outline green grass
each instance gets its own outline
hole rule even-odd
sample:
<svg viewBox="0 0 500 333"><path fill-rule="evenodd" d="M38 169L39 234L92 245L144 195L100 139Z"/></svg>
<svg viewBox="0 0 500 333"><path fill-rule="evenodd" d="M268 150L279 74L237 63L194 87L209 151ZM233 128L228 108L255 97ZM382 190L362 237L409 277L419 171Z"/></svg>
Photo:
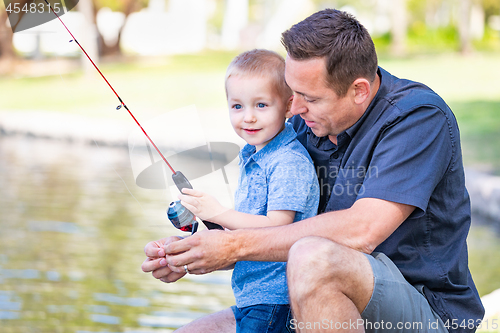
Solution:
<svg viewBox="0 0 500 333"><path fill-rule="evenodd" d="M426 84L442 96L453 109L459 122L466 165L478 165L494 172L500 171L500 149L496 143L500 141L500 65L500 54L486 53L465 57L450 53L393 59L381 56L380 65L396 76L422 82ZM100 66L101 70L132 111L142 120L162 112L193 104L200 110L215 109L225 109L224 78L226 66L234 56L235 52L207 52L195 55L182 55L159 58L141 58L118 62L103 62ZM52 76L40 77L0 77L0 112L9 111L17 112L39 110L82 114L98 117L123 117L123 110L115 111L118 101L107 85L95 71L89 79L81 71L61 76L57 70Z"/></svg>
<svg viewBox="0 0 500 333"><path fill-rule="evenodd" d="M151 109L169 110L193 104L201 108L225 107L224 80L225 68L235 54L231 53L204 53L206 54L142 59L135 62L103 63L98 66L116 91L129 107L139 113L149 114ZM38 110L74 113L95 116L114 117L114 110L119 103L111 90L95 70L88 78L81 71L66 75L60 75L56 71L53 76L16 78L10 77L0 77L0 111L17 111Z"/></svg>
<svg viewBox="0 0 500 333"><path fill-rule="evenodd" d="M469 260L469 268L480 295L483 296L490 293L495 290L500 288L500 281L498 277L500 274L500 265L498 265L499 260L500 246L498 243L498 234L492 233L492 228L485 226L477 226L471 230L468 238Z"/></svg>
<svg viewBox="0 0 500 333"><path fill-rule="evenodd" d="M461 137L464 160L465 165L481 168L496 174L500 175L500 99L491 101L483 100L460 101L449 103L454 111L461 127Z"/></svg>
<svg viewBox="0 0 500 333"><path fill-rule="evenodd" d="M500 67L500 54L477 54L465 57L454 54L441 54L432 56L421 56L403 59L381 59L379 64L394 75L424 83L442 96L454 112L460 127L462 147L464 154L464 163L468 166L480 167L494 173L500 173L500 148L498 144L500 140L500 91L499 87Z"/></svg>

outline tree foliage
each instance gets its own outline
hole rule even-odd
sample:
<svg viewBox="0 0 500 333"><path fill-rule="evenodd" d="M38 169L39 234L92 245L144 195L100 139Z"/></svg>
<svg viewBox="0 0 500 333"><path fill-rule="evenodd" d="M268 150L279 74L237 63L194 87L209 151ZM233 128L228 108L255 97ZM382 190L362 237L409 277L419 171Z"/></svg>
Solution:
<svg viewBox="0 0 500 333"><path fill-rule="evenodd" d="M113 11L122 12L126 18L132 13L140 10L148 6L149 0L92 0L94 7L94 15L97 15L97 13L100 9L105 7L109 8ZM103 36L99 36L100 47L102 55L117 54L121 54L120 43L123 26L122 26L119 31L117 40L114 45L106 45L102 37Z"/></svg>
<svg viewBox="0 0 500 333"><path fill-rule="evenodd" d="M496 0L480 0L480 2L485 12L486 19L493 15L500 15L500 1Z"/></svg>
<svg viewBox="0 0 500 333"><path fill-rule="evenodd" d="M148 0L93 0L94 6L97 11L102 8L107 7L114 11L122 12L126 14L132 12L137 11L147 6L149 2Z"/></svg>

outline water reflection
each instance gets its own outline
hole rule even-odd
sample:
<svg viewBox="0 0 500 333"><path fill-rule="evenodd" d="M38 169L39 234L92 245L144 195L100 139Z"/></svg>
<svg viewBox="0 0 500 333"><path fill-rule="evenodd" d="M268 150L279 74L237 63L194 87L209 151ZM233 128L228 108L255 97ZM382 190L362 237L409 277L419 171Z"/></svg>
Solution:
<svg viewBox="0 0 500 333"><path fill-rule="evenodd" d="M162 284L140 270L140 264L144 259L142 248L149 241L161 236L179 234L165 218L168 196L157 190L141 190L135 186L127 150L74 145L47 140L34 140L0 136L0 324L3 332L141 332L169 332L200 316L226 308L235 303L229 285L230 272L219 272L203 277L191 276L174 284Z"/></svg>
<svg viewBox="0 0 500 333"><path fill-rule="evenodd" d="M149 241L163 236L179 234L166 219L165 211L171 197L160 190L145 190L135 186L127 150L59 143L54 141L0 137L0 325L2 333L49 332L134 332L138 333L169 332L199 317L231 306L235 302L229 284L230 272L217 272L203 276L188 276L174 284L163 284L139 270L144 258L142 247ZM497 276L500 272L498 236L487 226L475 226L469 238L471 270L481 295L500 287Z"/></svg>

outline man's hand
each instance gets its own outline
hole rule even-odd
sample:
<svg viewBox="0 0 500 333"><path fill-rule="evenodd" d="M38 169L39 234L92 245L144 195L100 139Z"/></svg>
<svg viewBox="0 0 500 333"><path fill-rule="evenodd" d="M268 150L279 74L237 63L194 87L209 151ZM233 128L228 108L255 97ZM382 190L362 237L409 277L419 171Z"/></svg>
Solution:
<svg viewBox="0 0 500 333"><path fill-rule="evenodd" d="M205 230L196 233L179 241L165 243L164 252L166 255L166 261L170 270L178 274L185 274L184 265L187 265L190 274L205 274L217 270L226 268L234 264L237 260L237 250L240 245L234 238L234 231L210 230Z"/></svg>
<svg viewBox="0 0 500 333"><path fill-rule="evenodd" d="M165 253L163 247L167 244L178 241L183 238L174 236L172 237L166 238L156 241L151 242L146 245L144 249L147 259L142 263L141 267L143 271L147 273L152 272L153 277L167 283L175 282L181 278L186 274L185 271L180 271L178 272L174 271L169 267L165 258Z"/></svg>
<svg viewBox="0 0 500 333"><path fill-rule="evenodd" d="M184 188L181 193L178 197L181 202L181 204L185 207L195 215L202 220L209 221L227 211L228 211L228 208L223 207L214 197L205 193L201 191L192 189Z"/></svg>
<svg viewBox="0 0 500 333"><path fill-rule="evenodd" d="M165 282L173 282L185 275L184 264L191 274L205 274L228 267L241 260L266 261L286 261L290 247L298 240L306 236L316 236L326 238L345 246L370 254L376 247L394 232L397 228L411 213L416 207L372 198L364 198L359 200L349 209L325 213L302 221L277 227L241 229L231 231L225 230L203 230L183 239L172 237L149 243L144 250L148 258L142 265L143 271L153 272L153 276Z"/></svg>

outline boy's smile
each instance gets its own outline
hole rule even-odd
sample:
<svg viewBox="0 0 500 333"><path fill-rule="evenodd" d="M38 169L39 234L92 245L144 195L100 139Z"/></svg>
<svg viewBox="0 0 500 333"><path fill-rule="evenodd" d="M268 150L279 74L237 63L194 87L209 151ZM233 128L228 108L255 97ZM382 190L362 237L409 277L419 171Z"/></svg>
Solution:
<svg viewBox="0 0 500 333"><path fill-rule="evenodd" d="M277 89L272 85L272 80L261 76L242 74L230 76L227 80L226 85L227 97L231 123L236 133L249 144L256 146L257 152L261 149L281 131L284 127L284 123L287 113L288 99L278 94Z"/></svg>
<svg viewBox="0 0 500 333"><path fill-rule="evenodd" d="M254 134L258 133L258 131L262 130L260 129L247 129L249 128L243 130L246 130L244 131L251 135Z"/></svg>

